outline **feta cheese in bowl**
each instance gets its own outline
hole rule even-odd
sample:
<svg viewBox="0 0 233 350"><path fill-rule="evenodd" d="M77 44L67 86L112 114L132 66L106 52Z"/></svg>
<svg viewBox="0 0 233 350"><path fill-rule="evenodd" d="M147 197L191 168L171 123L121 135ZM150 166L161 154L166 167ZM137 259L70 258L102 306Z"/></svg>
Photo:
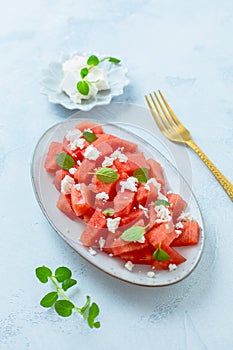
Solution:
<svg viewBox="0 0 233 350"><path fill-rule="evenodd" d="M47 95L49 102L62 105L64 107L71 110L78 109L84 111L89 111L94 107L100 105L106 105L110 103L113 97L121 95L124 91L124 87L128 85L129 81L126 75L127 70L120 61L111 57L107 57L100 55L96 56L82 53L75 53L75 54L63 56L60 60L49 64L48 68L43 71L43 76L41 82L41 93ZM98 60L90 62L90 57L94 57ZM81 83L81 87L77 85Z"/></svg>
<svg viewBox="0 0 233 350"><path fill-rule="evenodd" d="M87 67L87 63L88 57L78 56L74 56L74 57L66 61L62 65L63 72L64 76L61 84L61 90L65 92L75 103L82 103L82 99L87 100L96 96L98 91L107 90L109 89L109 85L107 77L105 73L100 67L94 66L89 70L88 75L88 82L89 90L87 95L80 93L77 88L77 83L80 81L81 71L83 68Z"/></svg>

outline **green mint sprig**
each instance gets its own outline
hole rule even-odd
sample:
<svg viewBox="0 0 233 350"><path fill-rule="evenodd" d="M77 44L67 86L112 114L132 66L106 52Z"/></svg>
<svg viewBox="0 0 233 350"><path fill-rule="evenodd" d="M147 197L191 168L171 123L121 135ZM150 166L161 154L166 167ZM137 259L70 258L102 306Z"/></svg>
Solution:
<svg viewBox="0 0 233 350"><path fill-rule="evenodd" d="M80 70L80 74L81 80L77 82L77 84L76 86L78 91L83 95L88 95L90 89L90 85L97 82L94 82L88 81L86 78L91 70L95 67L97 66L104 61L108 60L109 62L113 63L118 64L122 61L117 58L111 57L105 57L101 59L99 59L96 55L92 55L88 57L87 62L87 66L83 68Z"/></svg>
<svg viewBox="0 0 233 350"><path fill-rule="evenodd" d="M171 203L167 202L169 201L163 200L156 200L155 203L156 206L158 206L162 205L166 207L170 206Z"/></svg>
<svg viewBox="0 0 233 350"><path fill-rule="evenodd" d="M98 169L97 172L88 172L88 174L95 174L98 179L99 180L104 183L108 183L107 184L116 182L118 180L119 176L113 169L105 167Z"/></svg>
<svg viewBox="0 0 233 350"><path fill-rule="evenodd" d="M102 214L105 216L114 216L115 211L114 210L113 208L106 208L103 212L102 210Z"/></svg>
<svg viewBox="0 0 233 350"><path fill-rule="evenodd" d="M44 296L40 301L40 305L46 308L54 306L55 310L59 315L63 317L70 317L74 309L77 312L86 319L88 324L90 328L100 328L100 322L95 320L99 313L99 309L98 305L94 301L91 305L91 300L90 296L86 296L86 301L83 307L80 308L74 305L68 297L64 292L76 284L77 284L77 280L71 278L72 274L71 270L63 266L56 269L54 275L51 270L51 269L45 266L41 266L36 268L35 272L37 277L42 283L46 283L50 280L54 285L56 290L49 293Z"/></svg>

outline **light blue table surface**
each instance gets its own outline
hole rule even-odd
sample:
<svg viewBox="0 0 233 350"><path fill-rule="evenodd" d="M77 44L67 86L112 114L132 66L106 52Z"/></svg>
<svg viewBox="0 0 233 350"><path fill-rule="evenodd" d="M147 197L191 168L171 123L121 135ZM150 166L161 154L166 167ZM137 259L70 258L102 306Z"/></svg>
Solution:
<svg viewBox="0 0 233 350"><path fill-rule="evenodd" d="M186 279L176 285L164 288L148 288L130 285L115 279L96 269L74 252L52 229L43 215L35 199L30 178L30 164L33 150L41 134L52 125L69 117L73 112L49 103L46 97L40 94L40 80L43 68L63 53L79 50L106 53L121 58L129 70L130 85L125 89L125 94L113 100L117 102L129 102L145 106L144 94L159 87L166 95L180 118L191 131L196 142L229 179L233 182L233 47L232 43L233 25L233 4L231 0L214 1L124 0L111 1L49 0L9 0L1 3L0 37L1 53L0 78L1 89L0 152L0 207L1 229L0 252L0 350L95 349L223 350L233 350L233 240L232 229L233 225L232 202L202 162L192 151L188 149L192 170L192 187L202 210L206 231L206 244L202 259L196 270ZM100 320L103 326L98 330L90 330L79 315L64 319L56 315L53 310L46 310L39 306L40 299L51 287L38 283L34 273L35 268L44 264L54 268L61 265L69 266L79 282L78 293L73 295L82 304L86 294L90 294L101 307Z"/></svg>

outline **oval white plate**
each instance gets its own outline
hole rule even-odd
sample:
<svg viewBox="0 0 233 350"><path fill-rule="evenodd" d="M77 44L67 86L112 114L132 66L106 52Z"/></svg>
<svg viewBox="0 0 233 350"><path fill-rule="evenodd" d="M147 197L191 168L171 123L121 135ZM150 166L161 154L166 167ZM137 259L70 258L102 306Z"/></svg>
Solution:
<svg viewBox="0 0 233 350"><path fill-rule="evenodd" d="M123 88L129 84L129 80L126 76L128 70L121 64L116 64L105 61L101 63L101 67L105 72L108 79L110 90L99 91L97 95L93 99L83 100L82 104L77 104L71 100L65 92L61 90L60 85L63 78L62 63L64 62L72 56L72 58L75 54L68 56L69 55L64 56L61 60L54 62L50 63L47 69L44 69L43 74L41 81L41 93L47 95L50 102L52 103L59 104L68 109L72 110L79 109L77 110L87 111L91 110L94 106L100 106L109 104L114 96L118 96L123 94ZM85 56L89 57L89 54L85 54ZM103 56L98 55L99 58ZM82 55L84 54L76 53Z"/></svg>
<svg viewBox="0 0 233 350"><path fill-rule="evenodd" d="M52 141L62 141L66 132L85 119L79 118L73 118L49 128L40 139L35 149L31 168L33 185L37 200L42 210L49 222L61 237L78 253L96 267L109 274L120 279L134 284L146 286L166 286L177 282L183 279L193 271L200 259L203 250L204 242L204 227L202 218L198 204L188 184L172 164L154 147L143 139L132 132L123 129L124 123L110 124L105 124L104 127L105 132L111 133L120 137L138 143L139 150L143 151L146 157L152 157L162 164L169 185L169 189L180 194L189 204L187 210L191 212L194 219L197 220L202 229L198 245L191 247L184 247L176 248L179 252L187 258L186 262L178 266L177 269L171 272L167 271L155 271L155 278L151 278L147 277L147 272L151 270L149 266L139 265L135 266L132 272L128 271L124 266L124 262L121 259L108 257L110 256L97 250L97 255L93 256L89 253L88 249L82 246L79 242L79 238L85 226L80 220L72 221L56 208L56 204L59 194L53 184L53 175L48 174L44 168L44 164L45 158L49 145ZM132 127L140 133L142 130L134 125ZM99 123L99 121L89 118L93 121ZM130 128L129 125L124 127ZM157 144L158 140L154 139Z"/></svg>

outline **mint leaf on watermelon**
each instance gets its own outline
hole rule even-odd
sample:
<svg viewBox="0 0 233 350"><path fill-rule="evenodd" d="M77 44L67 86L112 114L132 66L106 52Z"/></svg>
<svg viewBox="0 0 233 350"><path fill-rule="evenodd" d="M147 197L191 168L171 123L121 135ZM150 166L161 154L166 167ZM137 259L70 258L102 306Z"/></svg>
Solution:
<svg viewBox="0 0 233 350"><path fill-rule="evenodd" d="M137 179L140 183L144 183L148 181L148 169L146 168L139 168L135 170L134 169L133 176L133 177L137 178Z"/></svg>
<svg viewBox="0 0 233 350"><path fill-rule="evenodd" d="M56 161L60 168L65 169L63 170L68 170L73 167L74 167L75 163L74 159L66 153L58 153L56 156Z"/></svg>
<svg viewBox="0 0 233 350"><path fill-rule="evenodd" d="M161 248L161 243L160 243L158 248L157 248L153 254L153 258L158 261L161 262L165 260L170 260L170 256Z"/></svg>
<svg viewBox="0 0 233 350"><path fill-rule="evenodd" d="M132 227L123 232L123 234L119 237L125 241L130 242L134 242L138 241L142 239L145 233L146 229L145 227L139 226L132 226Z"/></svg>
<svg viewBox="0 0 233 350"><path fill-rule="evenodd" d="M159 206L162 205L166 207L171 205L170 204L168 201L164 200L156 200L155 203L156 206Z"/></svg>
<svg viewBox="0 0 233 350"><path fill-rule="evenodd" d="M97 136L93 133L88 131L84 131L83 134L83 138L84 136L85 140L91 143L95 141L96 139L97 141Z"/></svg>
<svg viewBox="0 0 233 350"><path fill-rule="evenodd" d="M108 183L107 184L116 182L117 181L119 177L117 173L112 169L110 168L104 167L102 168L101 168L94 173L90 172L87 174L95 174L98 179L99 180L104 183Z"/></svg>
<svg viewBox="0 0 233 350"><path fill-rule="evenodd" d="M113 208L106 208L102 213L103 215L108 216L113 216L115 212Z"/></svg>

